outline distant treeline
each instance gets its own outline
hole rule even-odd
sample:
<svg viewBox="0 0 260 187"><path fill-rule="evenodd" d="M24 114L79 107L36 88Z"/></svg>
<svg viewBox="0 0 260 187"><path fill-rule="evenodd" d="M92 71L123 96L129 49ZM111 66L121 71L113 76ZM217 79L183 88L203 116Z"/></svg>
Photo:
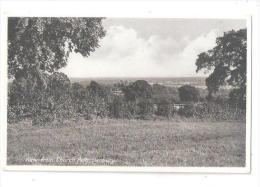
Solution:
<svg viewBox="0 0 260 187"><path fill-rule="evenodd" d="M13 82L9 83L8 96L8 122L15 122L27 118L33 119L33 125L47 125L56 122L61 123L67 119L82 117L88 120L99 118L147 119L172 118L178 117L189 118L194 118L206 120L245 120L245 109L233 102L231 98L221 95L209 101L205 97L206 93L201 96L201 90L189 85L184 85L178 88L169 87L159 84L150 85L146 80L137 80L131 83L125 81L121 81L112 85L103 85L91 80L90 85L84 86L79 83L71 83L68 77L62 73L54 73L50 75L44 73L40 80L46 80L41 82L28 78L21 77L17 77Z"/></svg>

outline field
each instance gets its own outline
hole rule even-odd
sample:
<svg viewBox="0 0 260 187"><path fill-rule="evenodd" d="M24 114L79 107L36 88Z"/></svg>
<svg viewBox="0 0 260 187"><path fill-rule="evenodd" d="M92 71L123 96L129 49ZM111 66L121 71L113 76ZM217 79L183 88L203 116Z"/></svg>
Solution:
<svg viewBox="0 0 260 187"><path fill-rule="evenodd" d="M103 120L89 121L82 120L74 121L67 121L67 125L51 127L36 127L32 126L30 121L22 121L16 124L8 124L8 144L7 151L8 165L67 165L93 165L97 166L101 165L118 166L204 166L237 167L245 165L245 134L246 127L245 122L237 122L232 121L228 122L197 122L170 120L123 120L101 119Z"/></svg>

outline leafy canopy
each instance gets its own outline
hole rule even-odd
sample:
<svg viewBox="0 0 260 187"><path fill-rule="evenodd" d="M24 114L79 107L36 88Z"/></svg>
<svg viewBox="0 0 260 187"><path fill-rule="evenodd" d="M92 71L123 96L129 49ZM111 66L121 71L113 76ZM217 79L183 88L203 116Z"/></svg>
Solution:
<svg viewBox="0 0 260 187"><path fill-rule="evenodd" d="M37 74L40 72L45 72L52 73L65 66L66 66L69 55L72 52L79 53L85 57L89 56L92 51L93 53L98 46L99 41L105 34L102 24L102 18L65 18L46 17L42 18L34 17L22 17L24 18L11 17L8 21L8 75L12 78L21 72L26 75L29 72Z"/></svg>
<svg viewBox="0 0 260 187"><path fill-rule="evenodd" d="M199 101L200 94L198 89L197 89L193 86L187 85L185 85L178 88L180 100L186 102L195 102Z"/></svg>
<svg viewBox="0 0 260 187"><path fill-rule="evenodd" d="M229 85L236 89L239 89L243 93L241 97L244 98L246 85L246 69L247 47L247 29L242 29L234 32L234 30L224 33L223 37L218 37L216 40L216 46L212 49L205 52L199 54L196 63L197 68L196 72L197 72L203 69L212 72L206 80L206 84L209 92L209 98L214 93L218 91L221 85Z"/></svg>
<svg viewBox="0 0 260 187"><path fill-rule="evenodd" d="M152 98L152 88L150 84L147 81L143 80L138 80L133 83L127 86L123 89L124 94L127 101L136 101L138 99L148 99Z"/></svg>

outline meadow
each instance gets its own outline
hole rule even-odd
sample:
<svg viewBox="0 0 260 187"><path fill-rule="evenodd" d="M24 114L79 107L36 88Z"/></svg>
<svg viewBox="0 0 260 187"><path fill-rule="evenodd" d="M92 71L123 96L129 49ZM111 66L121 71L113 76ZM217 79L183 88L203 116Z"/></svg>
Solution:
<svg viewBox="0 0 260 187"><path fill-rule="evenodd" d="M31 120L25 120L12 124L8 124L8 129L7 164L14 165L54 165L117 166L186 166L237 167L241 167L245 166L245 138L246 124L242 121L228 121L218 122L181 120L173 119L169 120L161 119L152 120L120 119L104 119L86 120L83 119L64 121L61 126L48 126L42 127L36 126L32 126Z"/></svg>
<svg viewBox="0 0 260 187"><path fill-rule="evenodd" d="M30 88L33 83L28 80L24 82L15 81L9 85L8 116L7 165L68 165L91 166L154 166L183 167L187 166L206 167L245 167L245 152L246 110L230 103L229 96L230 89L221 89L210 102L206 99L207 91L202 78L149 78L145 80L129 79L122 80L118 79L98 79L97 82L90 79L79 79L71 80L64 74L58 72L48 76L48 85L46 89L35 87L33 93Z"/></svg>

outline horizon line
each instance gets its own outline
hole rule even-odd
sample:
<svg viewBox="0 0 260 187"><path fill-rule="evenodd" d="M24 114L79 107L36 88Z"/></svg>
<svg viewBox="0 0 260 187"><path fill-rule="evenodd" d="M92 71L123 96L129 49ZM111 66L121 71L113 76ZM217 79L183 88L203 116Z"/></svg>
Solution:
<svg viewBox="0 0 260 187"><path fill-rule="evenodd" d="M116 76L114 77L109 77L111 76L105 77L73 77L67 76L70 78L75 78L79 79L83 78L83 79L85 78L90 79L94 78L92 79L99 78L103 78L101 79L106 78L124 78L122 79L127 78L207 78L207 76L167 76L163 77L159 76L153 76L155 77L151 76L151 77L146 76L148 77L143 77L139 76L133 77L129 76L131 77L119 77L121 76L117 77Z"/></svg>

